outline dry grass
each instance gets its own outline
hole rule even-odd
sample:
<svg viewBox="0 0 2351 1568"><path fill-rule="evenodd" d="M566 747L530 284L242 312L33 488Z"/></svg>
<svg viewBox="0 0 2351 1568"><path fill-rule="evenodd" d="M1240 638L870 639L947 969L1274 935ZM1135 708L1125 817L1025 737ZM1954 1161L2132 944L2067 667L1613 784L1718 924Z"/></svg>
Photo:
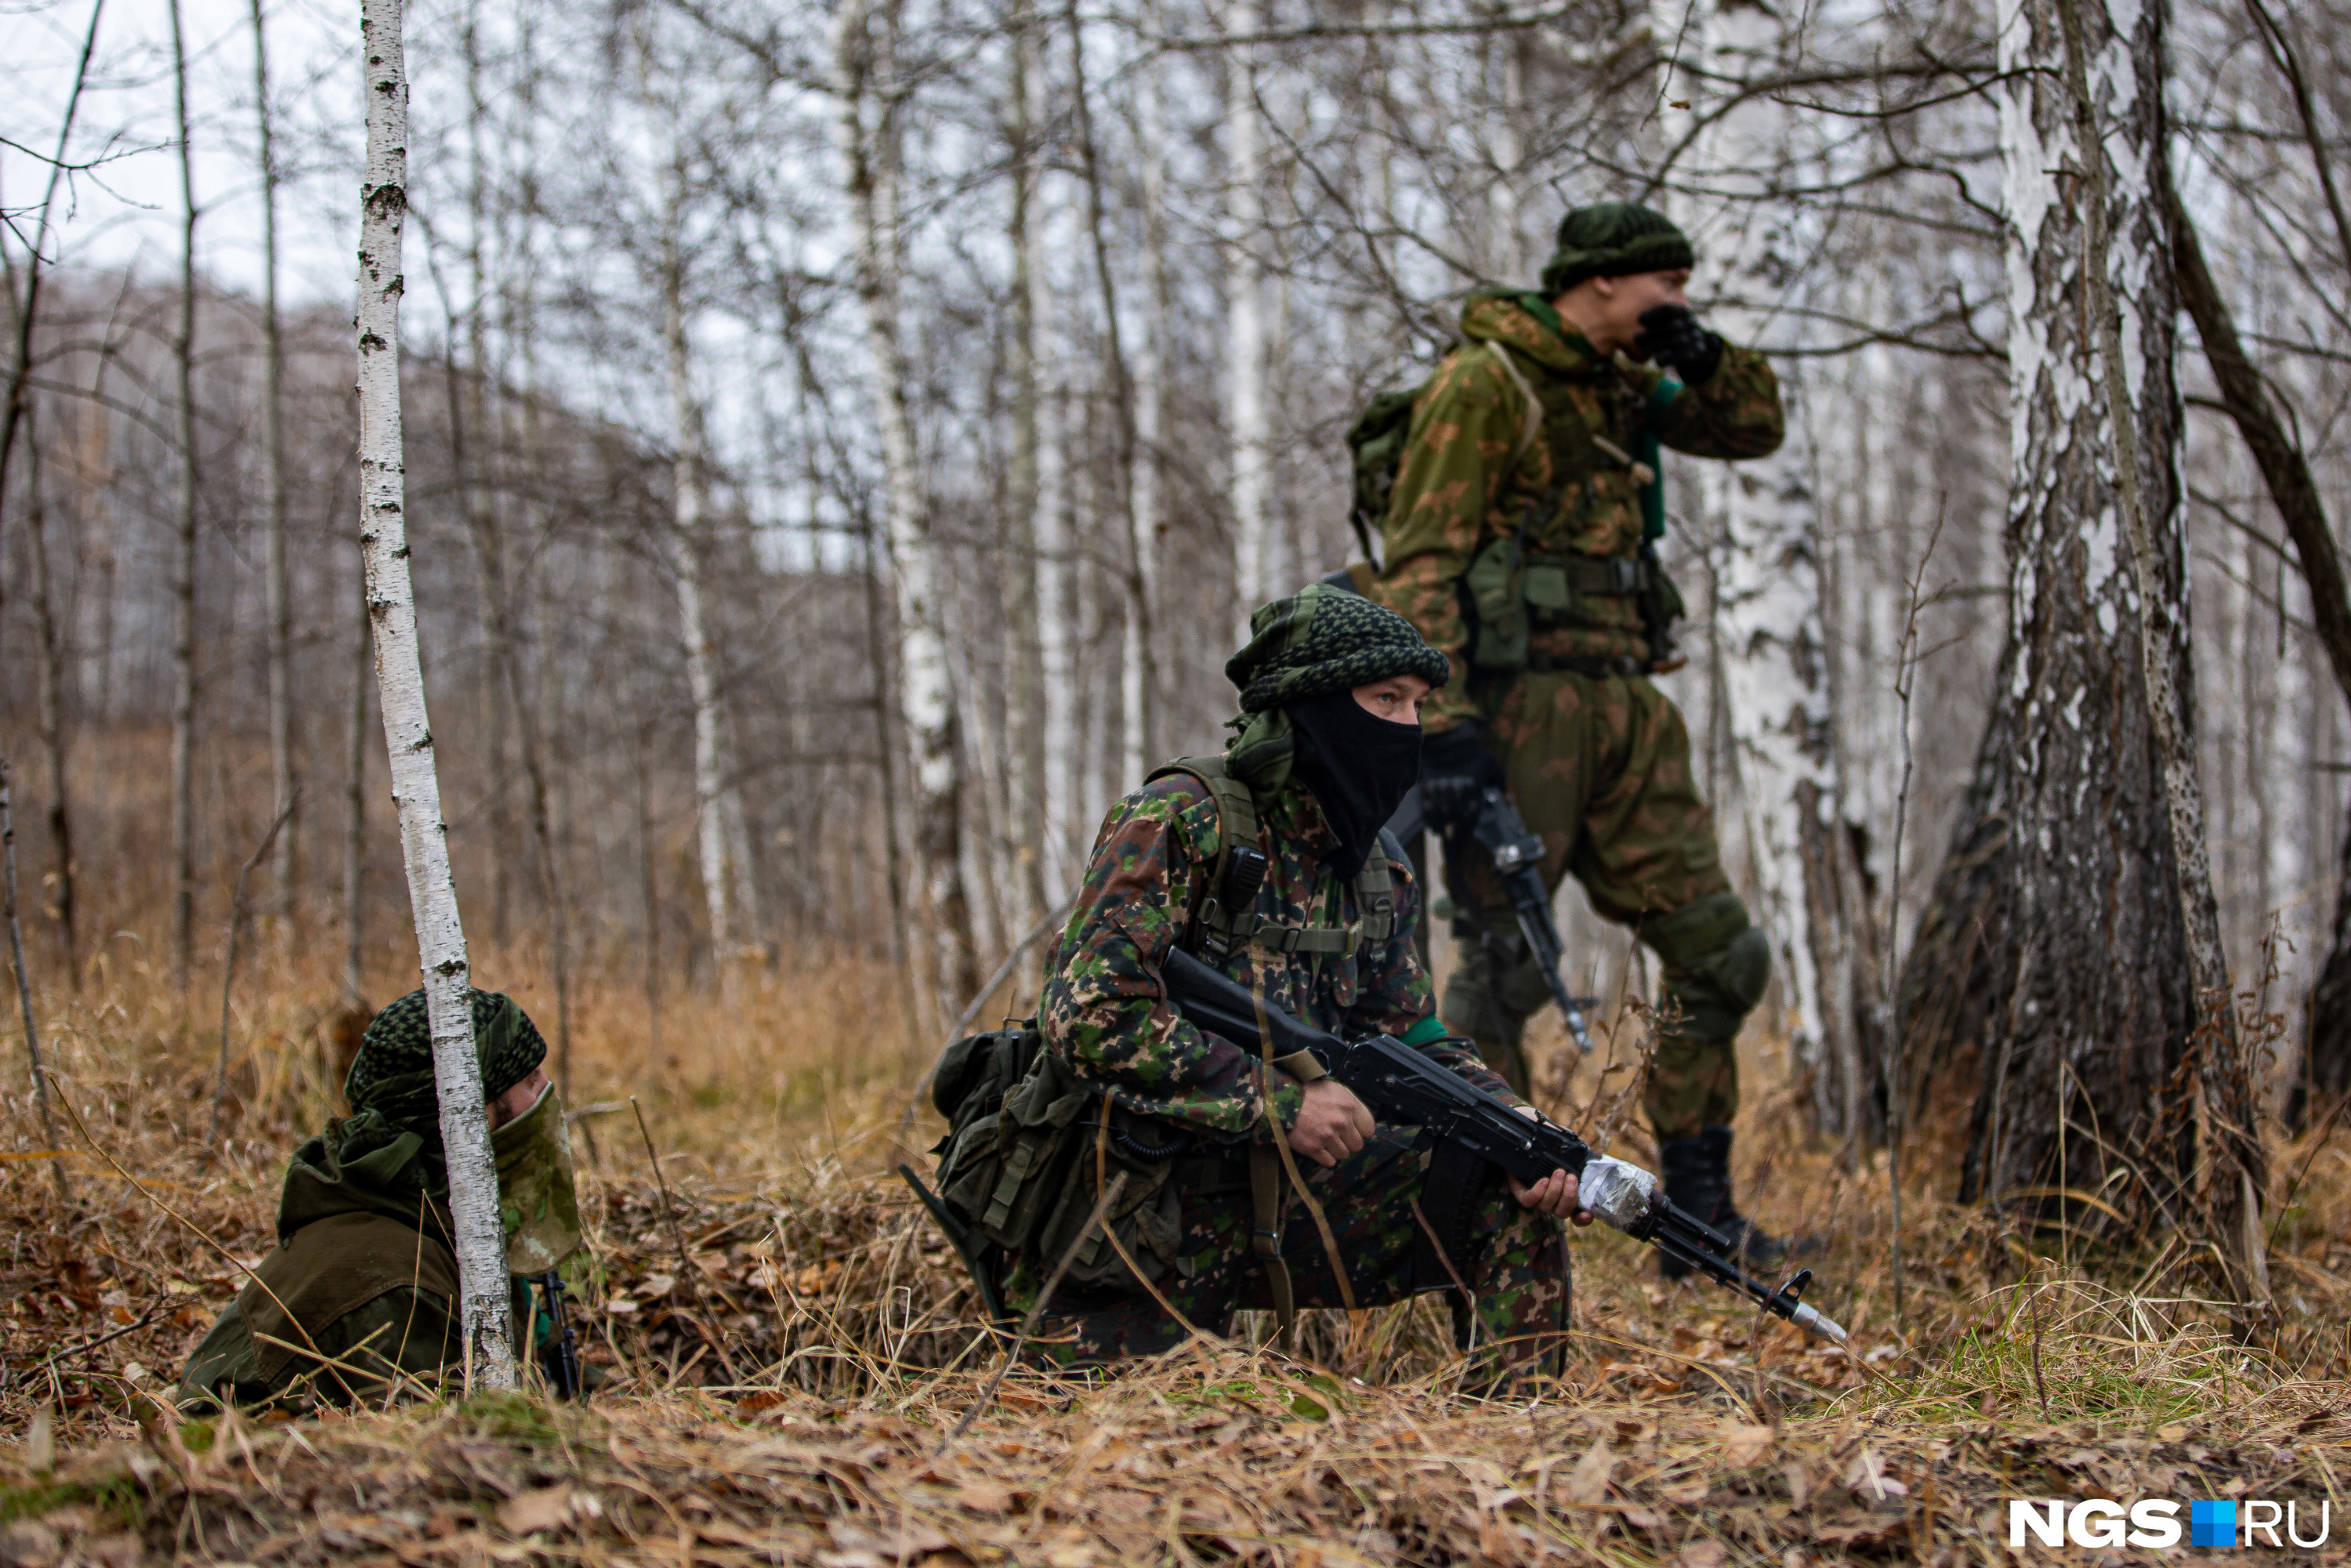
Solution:
<svg viewBox="0 0 2351 1568"><path fill-rule="evenodd" d="M1017 1373L966 1437L942 1447L997 1358L942 1242L884 1170L921 1061L888 975L829 965L742 979L732 998L680 1000L654 1052L641 1002L592 990L579 1000L575 1107L640 1099L658 1140L692 1260L682 1265L632 1116L598 1114L581 1183L596 1259L580 1325L606 1385L583 1409L515 1398L270 1425L157 1421L151 1403L265 1246L286 1148L331 1109L337 1019L330 987L280 957L265 957L245 1010L223 1148L206 1151L214 1040L131 967L100 977L62 1019L59 1070L94 1143L139 1181L138 1190L86 1145L69 1158L76 1208L58 1207L21 1095L0 1192L13 1222L0 1293L8 1379L0 1396L0 1563L128 1562L172 1552L217 1561L820 1561L826 1568L1252 1559L1291 1568L1374 1562L1972 1560L2003 1555L2009 1496L2261 1496L2334 1500L2350 1458L2350 1137L2276 1152L2285 1207L2272 1269L2284 1312L2251 1343L2233 1337L2189 1249L2120 1257L1907 1190L1904 1315L1894 1317L1883 1171L1847 1172L1797 1134L1790 1095L1757 1097L1741 1141L1772 1192L1763 1218L1826 1237L1816 1300L1855 1330L1854 1354L1820 1348L1709 1286L1661 1286L1641 1248L1606 1232L1577 1233L1576 1345L1563 1376L1529 1406L1464 1400L1435 1301L1357 1324L1320 1314L1293 1360L1255 1344L1184 1353L1095 1385ZM1585 1066L1558 1088L1587 1126L1607 1122L1629 1075ZM552 1016L543 988L512 987L538 1018ZM1767 1048L1749 1082L1783 1080Z"/></svg>

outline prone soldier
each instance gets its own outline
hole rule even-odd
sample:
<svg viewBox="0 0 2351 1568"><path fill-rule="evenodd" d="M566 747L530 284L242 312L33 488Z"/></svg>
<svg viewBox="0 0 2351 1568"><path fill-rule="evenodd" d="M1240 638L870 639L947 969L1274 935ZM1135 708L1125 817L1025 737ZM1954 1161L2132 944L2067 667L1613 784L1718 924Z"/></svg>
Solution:
<svg viewBox="0 0 2351 1568"><path fill-rule="evenodd" d="M1661 1002L1677 1021L1656 1049L1645 1101L1671 1199L1768 1264L1784 1249L1739 1213L1730 1194L1731 1124L1740 1101L1734 1040L1770 978L1770 945L1723 874L1711 814L1694 784L1685 721L1648 676L1669 664L1669 628L1682 608L1653 548L1664 527L1657 447L1726 460L1765 455L1781 444L1784 423L1774 374L1759 352L1728 344L1695 320L1685 290L1695 258L1689 239L1665 216L1635 204L1610 202L1568 212L1538 292L1481 291L1463 311L1464 338L1414 403L1384 523L1385 565L1369 590L1447 656L1447 674L1425 707L1424 797L1437 821L1493 784L1507 788L1543 847L1546 885L1574 873L1600 914L1632 927L1661 960ZM1459 831L1449 833L1446 872L1460 957L1440 1009L1522 1093L1530 1079L1521 1044L1526 1020L1549 999L1498 879Z"/></svg>
<svg viewBox="0 0 2351 1568"><path fill-rule="evenodd" d="M337 1119L295 1151L280 1194L277 1245L196 1348L177 1393L183 1407L304 1401L345 1405L436 1381L463 1356L457 1271L424 992L417 990L387 1006L370 1024L345 1082L352 1116ZM528 1017L506 995L472 991L473 1036L492 1129L517 1337L528 1341L532 1309L527 1280L555 1270L580 1245L581 1234L561 1096L542 1070L547 1046Z"/></svg>

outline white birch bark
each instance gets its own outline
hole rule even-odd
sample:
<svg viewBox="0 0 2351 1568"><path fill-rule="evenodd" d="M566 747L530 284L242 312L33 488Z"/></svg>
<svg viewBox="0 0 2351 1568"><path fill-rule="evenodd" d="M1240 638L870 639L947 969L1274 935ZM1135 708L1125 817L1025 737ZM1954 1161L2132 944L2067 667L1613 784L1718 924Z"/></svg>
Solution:
<svg viewBox="0 0 2351 1568"><path fill-rule="evenodd" d="M365 820L366 740L371 671L370 600L362 570L359 604L361 611L351 644L352 683L346 739L342 857L342 910L345 947L345 999L355 1006L363 999L364 914L362 904L363 844Z"/></svg>
<svg viewBox="0 0 2351 1568"><path fill-rule="evenodd" d="M1524 154L1520 120L1525 110L1525 35L1513 30L1487 39L1486 47L1499 52L1500 109L1491 142L1496 172L1488 193L1491 233L1489 250L1492 281L1514 287L1526 281L1520 174Z"/></svg>
<svg viewBox="0 0 2351 1568"><path fill-rule="evenodd" d="M1270 450L1267 431L1266 382L1265 269L1262 264L1265 132L1258 102L1254 47L1228 49L1225 151L1227 169L1226 275L1228 318L1226 413L1230 457L1230 502L1233 513L1237 602L1233 609L1237 639L1247 641L1249 613L1275 591L1270 533ZM1228 34L1247 35L1259 31L1263 16L1258 0L1227 0L1222 16Z"/></svg>
<svg viewBox="0 0 2351 1568"><path fill-rule="evenodd" d="M1008 794L1012 807L1007 826L1016 893L1013 925L1024 930L1043 913L1048 896L1044 866L1049 832L1046 741L1048 702L1042 644L1044 604L1038 528L1041 507L1043 391L1038 345L1040 317L1049 301L1037 278L1042 258L1037 240L1040 55L1036 11L1029 0L1015 0L1008 21L1014 37L1008 99L1011 164L1008 241L1014 270L1008 352L1012 405L1005 567L1009 670Z"/></svg>
<svg viewBox="0 0 2351 1568"><path fill-rule="evenodd" d="M1722 712L1760 925L1771 934L1802 1061L1817 1061L1824 1036L1824 1008L1805 883L1806 814L1831 808L1837 798L1830 766L1828 688L1821 628L1817 519L1801 387L1784 379L1788 437L1769 457L1695 465L1688 511L1717 562L1716 628L1722 648ZM1691 235L1700 265L1694 289L1713 329L1740 345L1794 333L1791 319L1778 312L1803 263L1794 204L1768 193L1769 172L1791 155L1789 111L1760 95L1716 118L1694 146L1676 216ZM1667 64L1664 90L1672 131L1711 112L1741 79L1771 71L1781 54L1782 20L1763 6L1666 0L1657 34L1697 54L1695 71ZM1827 1010L1850 1012L1840 996Z"/></svg>
<svg viewBox="0 0 2351 1568"><path fill-rule="evenodd" d="M357 339L360 428L361 539L376 654L376 674L432 1035L440 1123L446 1155L468 1385L498 1391L517 1385L503 1228L481 1077L472 1039L469 963L448 852L424 690L406 532L399 336L408 110L401 0L363 0L361 23L368 155L362 183Z"/></svg>
<svg viewBox="0 0 2351 1568"><path fill-rule="evenodd" d="M2156 528L2170 518L2151 519L2139 457L2137 401L2146 378L2133 378L2126 338L2136 347L2147 341L2137 284L2169 258L2140 249L2140 235L2160 235L2147 160L2169 156L2159 139L2150 147L2132 145L2145 121L2132 112L2137 71L2129 36L2103 0L2096 90L2091 85L2090 43L2077 0L2056 0L2076 134L2075 151L2085 188L2083 272L2113 449L2116 497L2131 562L2147 712L2158 754L2175 884L2203 1030L2200 1074L2210 1145L2207 1199L2224 1228L2223 1245L2237 1266L2231 1283L2241 1302L2268 1304L2271 1295L2262 1216L2268 1168L2257 1129L2255 1072L2241 1052L2210 862L2200 778L2179 670L2188 650L2186 591L2174 602L2157 549ZM2119 125L2111 138L2101 124L2098 99L2112 96ZM2109 231L2110 201L2122 208L2121 246ZM2163 455L2176 469L2177 452Z"/></svg>
<svg viewBox="0 0 2351 1568"><path fill-rule="evenodd" d="M1036 526L1039 645L1043 700L1040 872L1046 889L1061 889L1071 881L1077 784L1076 721L1079 700L1073 663L1079 612L1073 592L1072 505L1061 429L1065 404L1048 384L1039 410L1039 479ZM1030 276L1041 308L1050 297L1040 254ZM1040 324L1050 319L1040 310ZM1032 237L1041 225L1032 223Z"/></svg>
<svg viewBox="0 0 2351 1568"><path fill-rule="evenodd" d="M714 959L725 967L736 953L731 841L724 768L719 691L705 626L701 585L702 525L706 504L703 472L702 425L692 392L689 341L683 300L683 259L676 247L675 193L663 259L664 330L674 455L673 469L676 591L694 717L694 768L697 812L697 847Z"/></svg>
<svg viewBox="0 0 2351 1568"><path fill-rule="evenodd" d="M1162 525L1161 453L1165 418L1166 335L1172 309L1172 283L1167 260L1165 122L1159 59L1139 64L1135 88L1148 305L1134 370L1135 445L1130 479L1132 595L1123 629L1121 779L1133 789L1154 759L1159 704L1153 633L1158 599L1158 538ZM1145 0L1145 31L1156 37L1165 25L1157 0Z"/></svg>
<svg viewBox="0 0 2351 1568"><path fill-rule="evenodd" d="M869 380L883 442L887 493L885 536L896 598L900 710L910 734L916 837L933 940L934 990L967 992L978 979L960 854L962 775L956 688L946 632L945 580L932 540L929 507L912 423L900 321L902 312L898 150L893 108L885 101L870 128L866 119L875 86L873 17L865 0L845 0L835 16L832 41L834 84L840 101L837 129L845 162L857 256L857 287L864 316Z"/></svg>
<svg viewBox="0 0 2351 1568"><path fill-rule="evenodd" d="M292 915L297 844L300 824L295 820L298 784L294 754L290 663L290 603L287 591L287 497L285 470L282 407L282 335L278 297L277 190L280 176L276 150L267 39L262 0L251 0L249 12L254 38L257 144L262 204L264 378L261 462L265 489L265 594L268 716L275 814L285 821L272 849L272 875L277 913L282 920Z"/></svg>

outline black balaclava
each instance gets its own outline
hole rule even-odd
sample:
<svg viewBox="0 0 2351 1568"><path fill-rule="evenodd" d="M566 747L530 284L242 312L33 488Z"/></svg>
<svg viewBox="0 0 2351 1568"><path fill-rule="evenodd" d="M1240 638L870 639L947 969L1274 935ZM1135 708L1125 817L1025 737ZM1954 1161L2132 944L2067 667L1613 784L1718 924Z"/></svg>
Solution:
<svg viewBox="0 0 2351 1568"><path fill-rule="evenodd" d="M1292 775L1313 793L1340 846L1331 866L1343 881L1358 874L1383 828L1418 778L1421 740L1419 726L1383 719L1358 704L1350 687L1285 704L1296 738Z"/></svg>

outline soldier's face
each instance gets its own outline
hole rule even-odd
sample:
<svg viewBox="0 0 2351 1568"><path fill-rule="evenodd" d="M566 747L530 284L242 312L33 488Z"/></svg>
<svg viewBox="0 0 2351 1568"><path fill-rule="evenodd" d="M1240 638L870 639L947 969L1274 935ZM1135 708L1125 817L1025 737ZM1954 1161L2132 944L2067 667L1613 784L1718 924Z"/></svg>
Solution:
<svg viewBox="0 0 2351 1568"><path fill-rule="evenodd" d="M1588 279L1562 298L1563 312L1576 321L1586 339L1604 355L1630 349L1640 331L1640 315L1659 305L1687 305L1688 269L1676 269ZM1572 298L1575 308L1564 308Z"/></svg>
<svg viewBox="0 0 2351 1568"><path fill-rule="evenodd" d="M1395 723L1418 726L1420 706L1432 690L1427 683L1416 675L1405 674L1355 687L1353 694L1358 705L1379 718Z"/></svg>

